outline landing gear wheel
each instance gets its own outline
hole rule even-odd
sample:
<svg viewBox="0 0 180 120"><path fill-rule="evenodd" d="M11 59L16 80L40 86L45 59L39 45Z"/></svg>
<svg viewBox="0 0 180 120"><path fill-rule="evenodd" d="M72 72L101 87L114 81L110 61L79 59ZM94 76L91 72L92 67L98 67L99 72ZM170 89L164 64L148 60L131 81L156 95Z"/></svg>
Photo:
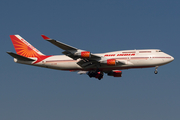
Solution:
<svg viewBox="0 0 180 120"><path fill-rule="evenodd" d="M156 74L159 72L156 70L153 72Z"/></svg>
<svg viewBox="0 0 180 120"><path fill-rule="evenodd" d="M98 78L100 81L103 77L103 74L101 74Z"/></svg>
<svg viewBox="0 0 180 120"><path fill-rule="evenodd" d="M159 67L157 66L156 65L154 73L157 74L158 72L157 68Z"/></svg>
<svg viewBox="0 0 180 120"><path fill-rule="evenodd" d="M94 77L100 80L103 78L103 72L102 72L97 69L96 71L90 71L86 74L88 74L90 78L93 77Z"/></svg>

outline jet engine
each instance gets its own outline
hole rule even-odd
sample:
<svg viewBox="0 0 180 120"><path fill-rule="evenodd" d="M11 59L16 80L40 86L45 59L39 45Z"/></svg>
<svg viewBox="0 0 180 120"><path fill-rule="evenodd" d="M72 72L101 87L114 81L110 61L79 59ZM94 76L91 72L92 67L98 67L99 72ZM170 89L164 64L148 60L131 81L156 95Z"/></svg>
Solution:
<svg viewBox="0 0 180 120"><path fill-rule="evenodd" d="M114 66L119 62L115 59L106 59L108 60L101 61L101 63L106 64L109 66Z"/></svg>
<svg viewBox="0 0 180 120"><path fill-rule="evenodd" d="M81 51L83 52L78 52L74 53L74 55L82 58L90 58L91 57L91 53L88 51Z"/></svg>
<svg viewBox="0 0 180 120"><path fill-rule="evenodd" d="M115 71L112 71L107 74L107 75L117 77L122 77L122 71L117 71L119 70Z"/></svg>

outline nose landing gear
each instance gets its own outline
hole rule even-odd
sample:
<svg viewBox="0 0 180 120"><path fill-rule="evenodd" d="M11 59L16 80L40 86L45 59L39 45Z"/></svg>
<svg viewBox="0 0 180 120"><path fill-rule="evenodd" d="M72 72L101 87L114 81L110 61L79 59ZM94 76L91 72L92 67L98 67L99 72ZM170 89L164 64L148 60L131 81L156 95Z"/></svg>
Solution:
<svg viewBox="0 0 180 120"><path fill-rule="evenodd" d="M156 65L154 73L157 74L158 72L157 68L159 67L157 66Z"/></svg>

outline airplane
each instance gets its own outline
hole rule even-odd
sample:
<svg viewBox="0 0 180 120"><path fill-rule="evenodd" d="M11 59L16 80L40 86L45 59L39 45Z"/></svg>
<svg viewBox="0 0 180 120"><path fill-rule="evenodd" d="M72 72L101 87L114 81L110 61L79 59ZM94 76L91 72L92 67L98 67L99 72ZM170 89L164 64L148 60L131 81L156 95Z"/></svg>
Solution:
<svg viewBox="0 0 180 120"><path fill-rule="evenodd" d="M131 50L124 50L111 52L94 54L89 51L84 50L76 48L66 44L50 38L44 35L42 35L41 34L42 38L58 47L64 50L62 53L65 55L45 55L38 50L29 43L19 35L10 35L10 37L14 46L16 53L10 52L6 52L14 58L14 62L24 64L54 69L59 70L74 71L78 71L78 74L87 74L90 78L94 77L100 80L103 78L105 72L108 76L119 77L123 76L122 75L122 71L120 70L135 68L146 68L155 67L155 71L153 72L156 74L158 73L157 69L158 67L169 63L173 61L174 59L173 57L165 53L158 49L153 49Z"/></svg>

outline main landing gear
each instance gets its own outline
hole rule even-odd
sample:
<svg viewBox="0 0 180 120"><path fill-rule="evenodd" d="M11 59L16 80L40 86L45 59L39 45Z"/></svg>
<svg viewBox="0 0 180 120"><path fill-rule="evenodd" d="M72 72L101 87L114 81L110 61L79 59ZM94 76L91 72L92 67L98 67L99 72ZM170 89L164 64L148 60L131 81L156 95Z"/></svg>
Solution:
<svg viewBox="0 0 180 120"><path fill-rule="evenodd" d="M103 72L101 72L101 71L97 69L98 70L92 71L90 71L86 74L88 74L90 78L93 77L94 77L100 80L103 78Z"/></svg>
<svg viewBox="0 0 180 120"><path fill-rule="evenodd" d="M158 72L157 68L159 67L157 66L156 65L154 73L157 74Z"/></svg>

